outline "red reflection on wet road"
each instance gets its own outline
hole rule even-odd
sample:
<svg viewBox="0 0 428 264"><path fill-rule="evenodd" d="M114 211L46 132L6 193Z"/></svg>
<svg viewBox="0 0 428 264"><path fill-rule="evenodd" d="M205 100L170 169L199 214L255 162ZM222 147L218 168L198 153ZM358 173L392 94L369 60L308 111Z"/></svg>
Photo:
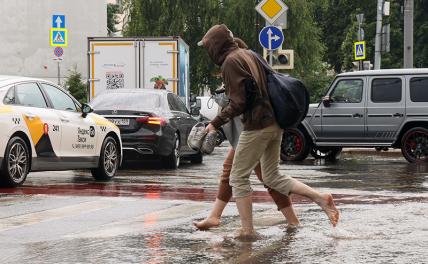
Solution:
<svg viewBox="0 0 428 264"><path fill-rule="evenodd" d="M140 184L127 185L91 183L85 184L71 184L55 185L33 186L27 186L16 188L8 188L0 189L0 194L29 195L37 195L41 194L46 195L83 196L97 196L120 197L139 197L149 199L184 200L201 201L213 201L216 197L217 189L190 187L175 187L158 185ZM375 195L366 195L362 196L356 195L334 194L335 202L339 204L379 204L405 201L424 202L428 202L428 197L398 197ZM257 203L270 203L272 200L268 193L264 191L253 191L253 201ZM297 195L292 196L293 203L312 203L307 198Z"/></svg>

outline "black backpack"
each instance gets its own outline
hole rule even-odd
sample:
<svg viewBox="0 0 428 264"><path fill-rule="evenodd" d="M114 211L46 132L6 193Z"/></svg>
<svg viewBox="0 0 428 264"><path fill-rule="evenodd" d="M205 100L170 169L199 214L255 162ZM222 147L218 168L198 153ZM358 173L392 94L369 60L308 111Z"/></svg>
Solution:
<svg viewBox="0 0 428 264"><path fill-rule="evenodd" d="M303 83L299 80L282 73L276 72L268 65L264 59L260 57L261 56L254 52L253 53L266 72L267 88L271 104L273 108L277 123L282 129L297 127L306 116L308 111L310 99L309 97L309 93Z"/></svg>

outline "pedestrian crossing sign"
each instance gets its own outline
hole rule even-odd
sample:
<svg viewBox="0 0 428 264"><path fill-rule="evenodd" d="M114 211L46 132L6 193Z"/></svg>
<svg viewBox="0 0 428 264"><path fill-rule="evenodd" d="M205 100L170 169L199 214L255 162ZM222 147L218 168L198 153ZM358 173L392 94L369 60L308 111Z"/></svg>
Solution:
<svg viewBox="0 0 428 264"><path fill-rule="evenodd" d="M354 45L354 54L355 60L362 60L366 59L366 56L365 41L361 41L359 42L355 42Z"/></svg>
<svg viewBox="0 0 428 264"><path fill-rule="evenodd" d="M68 43L68 34L67 29L61 28L51 28L50 33L50 45L53 47L66 47Z"/></svg>

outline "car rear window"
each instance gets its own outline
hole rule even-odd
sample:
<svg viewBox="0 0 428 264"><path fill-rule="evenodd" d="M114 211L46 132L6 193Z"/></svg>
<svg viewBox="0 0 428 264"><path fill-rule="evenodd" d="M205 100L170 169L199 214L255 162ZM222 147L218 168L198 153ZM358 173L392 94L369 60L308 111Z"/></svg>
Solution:
<svg viewBox="0 0 428 264"><path fill-rule="evenodd" d="M411 78L410 83L410 98L412 102L428 102L428 77L414 77L416 78Z"/></svg>
<svg viewBox="0 0 428 264"><path fill-rule="evenodd" d="M402 80L399 78L379 78L372 81L371 98L372 102L380 103L395 102L400 102L402 97Z"/></svg>
<svg viewBox="0 0 428 264"><path fill-rule="evenodd" d="M139 92L135 93L125 93L121 92L119 93L108 93L102 94L96 97L91 103L92 107L96 110L142 110L158 108L161 106L160 101L160 95L151 93L143 93Z"/></svg>
<svg viewBox="0 0 428 264"><path fill-rule="evenodd" d="M21 84L17 84L15 90L16 88L17 102L20 105L32 107L42 108L46 108L47 106L46 102L42 93L40 89L36 83L25 83Z"/></svg>

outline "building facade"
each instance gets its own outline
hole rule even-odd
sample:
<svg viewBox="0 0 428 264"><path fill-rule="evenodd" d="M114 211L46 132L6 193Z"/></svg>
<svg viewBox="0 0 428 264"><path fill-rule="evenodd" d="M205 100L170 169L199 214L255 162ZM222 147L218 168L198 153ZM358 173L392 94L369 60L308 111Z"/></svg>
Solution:
<svg viewBox="0 0 428 264"><path fill-rule="evenodd" d="M87 80L87 37L102 36L107 36L107 15L106 0L13 0L0 0L0 75L21 75L40 78L58 82L58 71L60 78L60 83L64 84L64 80L74 68L81 73L83 78ZM50 29L57 26L59 21L53 21L54 15L62 15L65 19L64 24L60 23L67 29L67 46L61 47L64 54L59 57L54 54L54 49L51 45Z"/></svg>

